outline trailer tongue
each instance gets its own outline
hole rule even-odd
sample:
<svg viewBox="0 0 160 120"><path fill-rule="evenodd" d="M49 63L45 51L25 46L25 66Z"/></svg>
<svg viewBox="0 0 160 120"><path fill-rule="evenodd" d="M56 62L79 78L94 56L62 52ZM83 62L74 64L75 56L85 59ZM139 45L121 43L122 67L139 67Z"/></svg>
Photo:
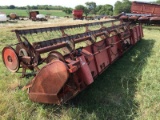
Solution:
<svg viewBox="0 0 160 120"><path fill-rule="evenodd" d="M111 21L97 22L85 24L81 24L75 25L54 27L42 28L29 29L17 30L13 30L16 34L18 41L15 45L11 45L4 48L2 52L3 61L6 67L12 72L17 72L22 67L22 77L28 76L26 72L27 69L31 70L34 77L29 84L24 87L28 89L29 98L35 102L55 104L60 104L67 101L75 96L89 85L94 82L94 78L101 74L104 70L116 60L123 55L126 51L137 43L143 36L143 32L141 24L134 25L127 23L123 23L116 20Z"/></svg>

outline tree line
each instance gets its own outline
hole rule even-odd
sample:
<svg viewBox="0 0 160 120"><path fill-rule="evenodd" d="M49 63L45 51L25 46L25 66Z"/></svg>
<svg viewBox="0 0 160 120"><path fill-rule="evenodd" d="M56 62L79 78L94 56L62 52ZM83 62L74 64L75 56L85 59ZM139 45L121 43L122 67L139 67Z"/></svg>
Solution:
<svg viewBox="0 0 160 120"><path fill-rule="evenodd" d="M75 8L74 9L79 10L83 10L85 15L93 14L97 15L95 14L102 15L116 15L122 12L129 13L130 13L131 3L131 1L127 0L123 0L121 1L117 1L114 5L114 9L113 6L108 4L102 5L98 5L94 2L86 2L85 5L79 5L75 6ZM36 5L31 6L27 5L29 6L20 7L12 5L8 6L0 6L0 9L22 9L27 10L25 9L30 10L61 10L67 14L71 14L72 12L73 8L66 7L60 6L44 5L38 5L34 6ZM160 5L160 0L158 0L155 2L153 3L159 3Z"/></svg>
<svg viewBox="0 0 160 120"><path fill-rule="evenodd" d="M0 9L20 9L24 10L30 8L28 9L36 10L40 9L41 10L62 10L65 8L63 6L59 6L45 5L34 5L30 6L30 5L19 7L20 6L10 5L8 6L0 6Z"/></svg>
<svg viewBox="0 0 160 120"><path fill-rule="evenodd" d="M114 6L114 9L112 5L108 4L102 5L98 5L94 2L86 2L85 5L78 5L73 9L79 10L83 10L85 15L87 16L89 14L93 14L97 15L95 14L102 15L111 15L109 16L116 14L118 14L122 12L130 12L131 4L132 3L128 0L124 0L121 2L122 1L117 1ZM64 12L68 14L72 13L72 8L67 8L67 7L63 9Z"/></svg>

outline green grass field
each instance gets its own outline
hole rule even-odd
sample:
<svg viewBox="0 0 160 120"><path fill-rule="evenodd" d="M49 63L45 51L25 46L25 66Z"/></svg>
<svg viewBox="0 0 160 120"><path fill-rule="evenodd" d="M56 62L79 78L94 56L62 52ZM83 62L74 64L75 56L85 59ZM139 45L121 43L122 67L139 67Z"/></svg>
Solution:
<svg viewBox="0 0 160 120"><path fill-rule="evenodd" d="M144 29L144 38L140 41L121 58L112 65L102 74L97 78L93 84L89 86L89 87L67 103L61 106L53 105L47 105L35 103L31 102L28 98L26 91L22 91L19 87L15 88L13 87L19 84L23 86L32 78L22 78L24 79L19 78L21 74L17 74L11 73L5 68L2 61L2 57L0 57L0 110L0 119L3 120L9 119L7 120L44 120L48 119L55 120L116 120L158 120L160 117L160 61L160 42L159 37L160 31L157 29L148 29L148 27ZM0 31L0 54L6 44L16 43L17 41L14 34L10 32L11 28L2 28Z"/></svg>
<svg viewBox="0 0 160 120"><path fill-rule="evenodd" d="M2 12L8 15L11 13L15 13L19 16L28 16L27 10L12 9L0 9L0 12ZM60 10L37 10L41 13L40 14L48 15L47 14L54 16L57 16L62 17L67 15L62 11Z"/></svg>

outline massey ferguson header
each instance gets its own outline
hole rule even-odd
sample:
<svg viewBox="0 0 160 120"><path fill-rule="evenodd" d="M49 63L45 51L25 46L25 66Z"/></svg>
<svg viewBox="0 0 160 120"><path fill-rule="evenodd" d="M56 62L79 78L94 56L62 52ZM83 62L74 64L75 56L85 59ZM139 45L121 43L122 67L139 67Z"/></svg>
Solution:
<svg viewBox="0 0 160 120"><path fill-rule="evenodd" d="M101 74L105 69L120 57L128 50L138 42L143 36L142 25L132 25L129 23L122 23L116 20L111 21L97 22L85 24L79 24L75 25L54 27L42 28L29 29L17 30L13 30L17 36L18 42L13 45L6 46L2 52L3 61L7 69L12 72L22 71L22 77L27 76L26 69L31 70L31 72L34 77L23 89L28 89L28 94L30 99L35 102L54 104L60 104L65 102L75 96L89 85L94 82L94 78Z"/></svg>

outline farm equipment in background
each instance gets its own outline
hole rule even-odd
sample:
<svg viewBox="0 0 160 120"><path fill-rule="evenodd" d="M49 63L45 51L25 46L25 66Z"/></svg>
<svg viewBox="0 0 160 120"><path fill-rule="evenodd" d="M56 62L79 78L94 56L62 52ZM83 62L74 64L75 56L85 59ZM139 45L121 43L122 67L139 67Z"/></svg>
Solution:
<svg viewBox="0 0 160 120"><path fill-rule="evenodd" d="M158 4L146 3L142 2L138 2L134 1L133 3L132 1L131 9L131 13L123 13L117 16L117 18L120 18L118 19L128 22L126 21L130 21L134 23L135 23L139 22L137 23L152 24L160 24L160 5Z"/></svg>
<svg viewBox="0 0 160 120"><path fill-rule="evenodd" d="M94 20L96 18L92 16L85 16L85 18L84 16L85 20Z"/></svg>
<svg viewBox="0 0 160 120"><path fill-rule="evenodd" d="M29 29L13 30L17 37L19 43L5 47L2 52L3 61L7 69L12 72L17 72L21 67L22 71L22 77L27 76L26 70L31 70L34 77L24 88L27 88L29 97L32 101L42 103L57 104L61 104L67 101L75 96L84 89L88 86L94 82L94 78L101 74L110 65L124 54L128 50L138 42L143 36L143 32L141 24L136 24L124 23L115 19L110 21L96 22L85 24L79 24L75 25L54 27L40 28Z"/></svg>
<svg viewBox="0 0 160 120"><path fill-rule="evenodd" d="M14 20L19 19L19 18L16 13L10 13L9 18L10 20Z"/></svg>
<svg viewBox="0 0 160 120"><path fill-rule="evenodd" d="M13 20L12 20L9 18L8 17L5 13L0 13L0 23L7 23L5 22L13 23L17 23L19 21Z"/></svg>
<svg viewBox="0 0 160 120"><path fill-rule="evenodd" d="M86 20L96 20L94 19L100 20L101 18L101 16L83 16L83 10L74 10L72 11L73 19L74 20L78 20L76 19L83 20L85 19Z"/></svg>
<svg viewBox="0 0 160 120"><path fill-rule="evenodd" d="M35 19L37 14L39 14L39 11L29 11L29 19L33 19L34 18Z"/></svg>
<svg viewBox="0 0 160 120"><path fill-rule="evenodd" d="M31 19L33 21L47 21L46 17L44 16L46 15L40 14L39 15L39 11L30 11L29 14L29 19Z"/></svg>
<svg viewBox="0 0 160 120"><path fill-rule="evenodd" d="M7 16L6 14L2 13L0 13L0 22L4 22L8 21Z"/></svg>
<svg viewBox="0 0 160 120"><path fill-rule="evenodd" d="M72 11L73 19L74 20L78 19L83 20L84 19L83 12L83 10L74 10Z"/></svg>

